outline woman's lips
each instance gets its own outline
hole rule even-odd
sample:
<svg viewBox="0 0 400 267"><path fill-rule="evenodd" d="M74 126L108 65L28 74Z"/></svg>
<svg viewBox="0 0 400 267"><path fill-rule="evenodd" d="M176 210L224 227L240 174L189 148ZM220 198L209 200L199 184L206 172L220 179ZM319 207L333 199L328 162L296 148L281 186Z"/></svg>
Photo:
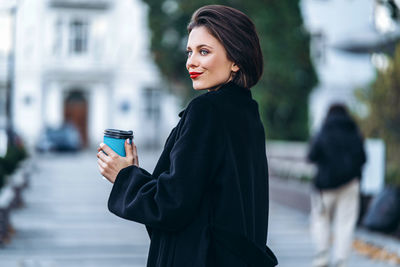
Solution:
<svg viewBox="0 0 400 267"><path fill-rule="evenodd" d="M189 72L190 76L191 79L195 79L196 78L202 74L201 72Z"/></svg>

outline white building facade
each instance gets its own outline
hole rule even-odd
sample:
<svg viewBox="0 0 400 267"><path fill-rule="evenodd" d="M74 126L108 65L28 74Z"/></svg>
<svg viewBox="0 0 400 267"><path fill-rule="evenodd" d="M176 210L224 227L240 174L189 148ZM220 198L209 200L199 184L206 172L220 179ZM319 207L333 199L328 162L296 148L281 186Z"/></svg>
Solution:
<svg viewBox="0 0 400 267"><path fill-rule="evenodd" d="M24 138L29 145L33 146L46 127L58 127L67 122L72 122L79 130L86 146L95 146L102 141L104 128L112 128L133 130L136 142L140 145L160 143L178 119L177 101L162 90L161 75L151 59L149 40L150 36L147 24L147 7L138 0L45 0L41 1L27 0L19 2L17 16L15 79L15 89L13 95L13 119L15 128Z"/></svg>
<svg viewBox="0 0 400 267"><path fill-rule="evenodd" d="M331 104L337 102L346 104L349 108L360 116L367 115L369 111L367 107L360 103L355 94L355 90L369 87L370 83L374 81L377 69L384 70L388 65L387 55L383 54L382 50L394 36L399 40L400 32L400 24L392 19L388 0L302 0L301 4L305 25L312 36L311 50L313 61L319 77L319 85L315 88L310 97L310 106L311 130L315 131L319 129ZM361 189L364 194L377 194L384 188L385 166L385 145L383 140L369 138L366 142L367 162L363 170ZM400 0L394 0L395 5L400 8Z"/></svg>
<svg viewBox="0 0 400 267"><path fill-rule="evenodd" d="M375 78L375 69L371 61L371 55L367 54L353 54L336 49L335 45L350 38L353 34L369 31L368 27L373 27L373 22L374 0L301 0L301 7L305 25L312 37L311 49L313 61L319 78L319 85L315 88L310 97L310 110L311 128L312 132L319 129L329 107L333 103L339 102L347 104L352 110L359 110L359 102L355 96L355 89L365 87Z"/></svg>

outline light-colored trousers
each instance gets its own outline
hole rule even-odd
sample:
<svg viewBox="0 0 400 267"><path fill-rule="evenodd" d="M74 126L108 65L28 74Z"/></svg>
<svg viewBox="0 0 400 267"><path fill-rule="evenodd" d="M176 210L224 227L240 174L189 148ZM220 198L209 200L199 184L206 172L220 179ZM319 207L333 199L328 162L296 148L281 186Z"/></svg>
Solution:
<svg viewBox="0 0 400 267"><path fill-rule="evenodd" d="M360 184L358 179L355 179L350 182L334 190L313 191L311 198L311 234L317 252L313 264L315 266L327 266L329 262L330 248L333 247L333 262L339 266L345 266L352 248L353 236L354 231L359 212L359 192Z"/></svg>

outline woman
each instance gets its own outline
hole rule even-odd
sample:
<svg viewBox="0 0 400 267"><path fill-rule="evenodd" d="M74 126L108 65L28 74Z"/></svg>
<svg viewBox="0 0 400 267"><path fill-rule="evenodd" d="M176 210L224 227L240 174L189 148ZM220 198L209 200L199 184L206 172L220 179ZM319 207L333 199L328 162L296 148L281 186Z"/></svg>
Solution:
<svg viewBox="0 0 400 267"><path fill-rule="evenodd" d="M311 200L312 213L311 214L311 230L317 253L313 265L317 267L328 266L329 262L330 234L330 229L333 222L335 222L334 233L334 247L333 256L334 266L341 267L346 266L347 259L351 250L352 241L352 237L358 216L359 202L359 181L361 177L361 169L366 160L363 144L363 140L357 126L348 113L346 107L341 104L335 104L330 107L324 123L321 130L314 139L311 145L308 157L309 160L317 164L318 170L317 174L314 180L315 191L312 195Z"/></svg>
<svg viewBox="0 0 400 267"><path fill-rule="evenodd" d="M195 90L208 90L204 94L192 100L184 111L179 114L181 119L168 138L159 160L152 175L139 167L136 146L125 145L127 157L119 157L103 143L99 149L98 162L101 174L114 184L108 205L110 211L123 218L145 224L149 233L151 241L147 266L173 267L252 266L275 266L277 262L275 256L266 246L268 219L268 174L264 130L259 116L257 103L252 99L250 88L258 82L263 70L263 61L258 38L253 24L247 16L238 10L224 6L213 5L202 7L195 12L188 27L187 60L186 66Z"/></svg>

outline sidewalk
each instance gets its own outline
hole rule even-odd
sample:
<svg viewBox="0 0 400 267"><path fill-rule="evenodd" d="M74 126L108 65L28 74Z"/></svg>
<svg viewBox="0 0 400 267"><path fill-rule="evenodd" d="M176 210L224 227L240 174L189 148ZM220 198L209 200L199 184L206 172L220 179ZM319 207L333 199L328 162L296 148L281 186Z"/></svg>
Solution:
<svg viewBox="0 0 400 267"><path fill-rule="evenodd" d="M103 180L97 169L96 151L77 154L53 154L42 156L37 161L39 171L30 178L30 187L24 192L25 206L13 214L11 219L16 232L12 239L11 243L0 249L0 266L9 267L110 267L128 266L133 267L145 266L147 257L149 241L147 233L142 225L121 219L111 214L107 208L107 200L112 185L107 181ZM143 162L151 162L150 160L143 158Z"/></svg>
<svg viewBox="0 0 400 267"><path fill-rule="evenodd" d="M311 266L313 249L309 232L309 213L310 209L309 205L310 185L291 179L288 180L270 177L270 213L269 240L268 244L276 253L280 262L280 266L288 267L293 266ZM378 233L374 233L363 229L357 229L355 233L355 240L359 241L358 244L365 245L377 250L376 254L376 258L388 258L387 252L400 255L400 241L392 237ZM381 260L374 260L360 254L353 249L349 267L390 266L396 266L398 265Z"/></svg>
<svg viewBox="0 0 400 267"><path fill-rule="evenodd" d="M291 208L282 205L275 202L270 202L269 228L268 245L274 252L278 258L280 267L311 267L313 253L313 249L309 232L309 219L306 214ZM354 251L353 250L351 256L348 267L384 267L395 266L388 263L372 260L361 255Z"/></svg>
<svg viewBox="0 0 400 267"><path fill-rule="evenodd" d="M97 170L96 157L96 151L88 151L77 154L51 154L39 157L37 163L39 171L33 174L30 181L30 186L24 193L25 207L12 214L12 222L16 232L12 239L11 243L0 249L0 266L9 267L111 267L122 267L127 266L134 267L145 266L149 243L148 237L144 227L139 224L124 220L113 215L107 210L107 201L111 186L107 181L103 180ZM310 267L312 256L312 249L308 232L308 218L305 214L278 204L271 202L269 235L268 244L276 254L282 267ZM372 261L353 252L350 267L394 266ZM141 166L151 172L160 153L144 153L139 150Z"/></svg>

